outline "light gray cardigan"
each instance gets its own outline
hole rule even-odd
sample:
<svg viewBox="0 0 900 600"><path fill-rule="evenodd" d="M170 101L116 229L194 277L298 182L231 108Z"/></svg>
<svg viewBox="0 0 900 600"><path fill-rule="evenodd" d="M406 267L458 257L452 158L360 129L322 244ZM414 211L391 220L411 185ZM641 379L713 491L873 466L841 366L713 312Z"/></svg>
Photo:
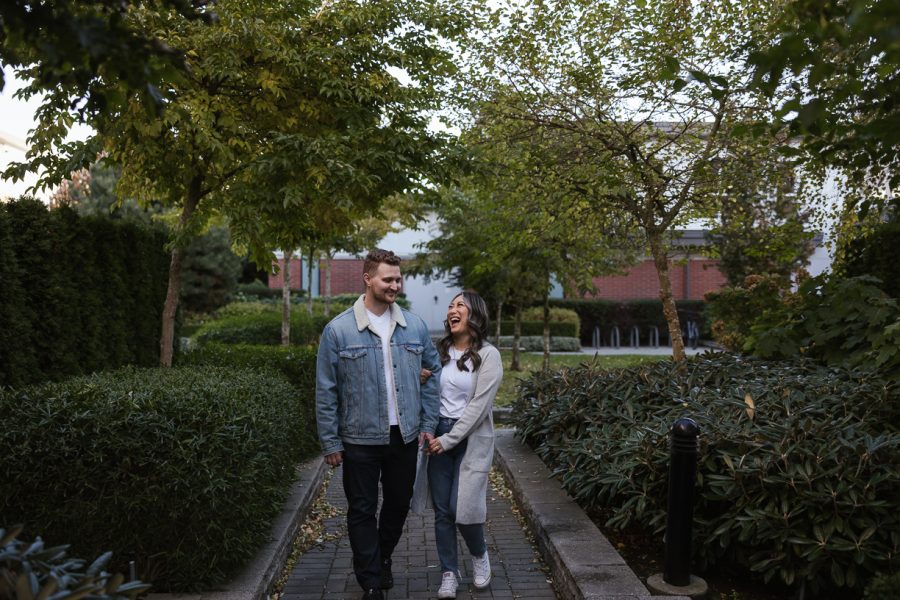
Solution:
<svg viewBox="0 0 900 600"><path fill-rule="evenodd" d="M437 438L445 451L452 449L464 439L468 439L466 450L460 466L456 513L456 522L463 524L477 524L486 522L486 498L489 472L492 464L494 449L494 437L492 411L493 403L503 375L501 355L493 345L485 344L479 352L482 362L475 374L474 390L461 417L454 425L451 431Z"/></svg>

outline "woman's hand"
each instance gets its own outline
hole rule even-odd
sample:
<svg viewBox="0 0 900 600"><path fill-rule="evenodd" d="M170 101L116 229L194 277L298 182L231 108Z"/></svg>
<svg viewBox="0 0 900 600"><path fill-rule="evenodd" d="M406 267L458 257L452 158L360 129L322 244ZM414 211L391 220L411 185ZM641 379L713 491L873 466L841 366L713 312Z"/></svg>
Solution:
<svg viewBox="0 0 900 600"><path fill-rule="evenodd" d="M432 374L432 371L429 370L425 368L422 368L420 374L420 382L421 384L425 384Z"/></svg>
<svg viewBox="0 0 900 600"><path fill-rule="evenodd" d="M428 449L430 454L434 455L443 453L443 447L441 443L438 438L433 438L430 442Z"/></svg>

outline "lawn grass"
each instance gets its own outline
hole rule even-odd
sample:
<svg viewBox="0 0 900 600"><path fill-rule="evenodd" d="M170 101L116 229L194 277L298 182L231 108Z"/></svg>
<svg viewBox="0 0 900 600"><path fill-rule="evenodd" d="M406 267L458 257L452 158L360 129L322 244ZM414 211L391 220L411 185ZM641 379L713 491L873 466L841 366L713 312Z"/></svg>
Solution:
<svg viewBox="0 0 900 600"><path fill-rule="evenodd" d="M519 361L522 370L517 372L510 370L512 352L508 350L501 350L504 369L503 379L494 402L495 406L503 407L511 405L516 396L517 386L520 380L529 377L532 372L541 370L543 355L539 353L520 353ZM604 356L600 355L595 358L603 368L612 369L628 367L644 363L672 359L666 355L626 355ZM550 354L550 369L557 369L566 366L576 366L594 360L593 355L571 353L573 354Z"/></svg>

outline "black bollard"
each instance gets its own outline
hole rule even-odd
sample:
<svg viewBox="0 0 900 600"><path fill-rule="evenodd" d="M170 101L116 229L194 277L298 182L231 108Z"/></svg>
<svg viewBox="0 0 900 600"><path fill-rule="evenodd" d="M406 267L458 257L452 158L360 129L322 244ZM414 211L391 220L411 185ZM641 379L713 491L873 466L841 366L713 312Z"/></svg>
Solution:
<svg viewBox="0 0 900 600"><path fill-rule="evenodd" d="M670 448L671 454L667 521L665 537L665 550L663 580L672 586L686 586L690 584L692 520L693 516L693 501L699 443L698 437L700 429L696 422L688 418L680 418L672 425Z"/></svg>

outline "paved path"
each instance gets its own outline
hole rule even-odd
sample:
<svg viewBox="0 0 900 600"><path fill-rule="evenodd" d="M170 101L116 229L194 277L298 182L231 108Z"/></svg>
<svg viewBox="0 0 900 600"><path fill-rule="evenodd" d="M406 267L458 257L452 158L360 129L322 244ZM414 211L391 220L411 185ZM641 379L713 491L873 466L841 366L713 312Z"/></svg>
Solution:
<svg viewBox="0 0 900 600"><path fill-rule="evenodd" d="M507 600L518 598L530 600L556 600L556 596L538 555L516 518L509 502L492 485L488 497L488 519L486 533L493 574L490 589L478 591L472 585L471 562L462 542L459 548L461 579L457 600L484 599L493 598ZM346 535L346 503L341 483L342 470L336 469L326 491L327 502L339 509L339 514L325 521L326 532L337 537L309 550L298 560L284 588L281 600L357 600L363 595L352 572L350 542ZM435 598L441 577L434 538L433 511L429 510L422 516L409 514L402 538L392 557L395 586L384 595L387 600L414 600Z"/></svg>

